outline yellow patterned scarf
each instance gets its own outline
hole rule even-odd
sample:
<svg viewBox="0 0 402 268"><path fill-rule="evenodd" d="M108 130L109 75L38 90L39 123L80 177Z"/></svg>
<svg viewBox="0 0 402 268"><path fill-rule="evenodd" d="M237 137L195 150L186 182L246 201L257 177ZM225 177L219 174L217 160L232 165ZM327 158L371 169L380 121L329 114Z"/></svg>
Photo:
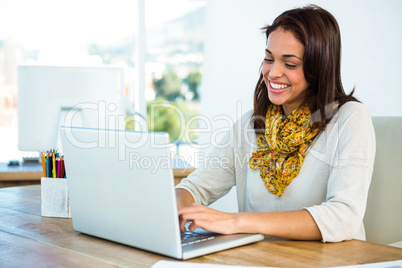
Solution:
<svg viewBox="0 0 402 268"><path fill-rule="evenodd" d="M282 111L281 106L271 104L268 109L266 116L265 129L265 134L261 134L257 136L257 144L259 148L256 152L253 152L247 164L253 169L260 168L260 174L268 190L272 193L278 196L282 196L284 190L299 173L304 160L306 150L311 144L313 139L317 134L319 130L312 125L310 109L306 106L295 110L286 118L282 120Z"/></svg>

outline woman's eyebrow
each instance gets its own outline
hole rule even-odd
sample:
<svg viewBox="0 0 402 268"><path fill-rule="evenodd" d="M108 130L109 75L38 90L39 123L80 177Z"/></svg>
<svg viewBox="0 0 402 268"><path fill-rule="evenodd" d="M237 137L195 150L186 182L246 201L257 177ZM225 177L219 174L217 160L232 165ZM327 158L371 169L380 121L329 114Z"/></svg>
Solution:
<svg viewBox="0 0 402 268"><path fill-rule="evenodd" d="M302 61L303 61L303 59L295 55L291 54L286 54L282 55L283 58L287 58L294 57ZM267 49L265 49L266 52L272 55L272 52Z"/></svg>

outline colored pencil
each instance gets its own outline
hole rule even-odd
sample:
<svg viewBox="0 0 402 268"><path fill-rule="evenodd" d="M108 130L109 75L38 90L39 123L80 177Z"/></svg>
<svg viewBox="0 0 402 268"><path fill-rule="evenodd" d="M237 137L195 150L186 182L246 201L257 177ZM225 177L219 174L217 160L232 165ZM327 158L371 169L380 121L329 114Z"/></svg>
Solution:
<svg viewBox="0 0 402 268"><path fill-rule="evenodd" d="M52 174L53 178L56 178L56 160L55 153L53 150L52 157L52 164L53 162Z"/></svg>
<svg viewBox="0 0 402 268"><path fill-rule="evenodd" d="M45 156L43 152L41 152L41 159L43 171L43 177L47 177L47 172L46 161Z"/></svg>
<svg viewBox="0 0 402 268"><path fill-rule="evenodd" d="M54 177L52 175L53 167L52 154L49 150L48 153L48 160L47 164L48 162L47 168L48 166L48 172L47 177L52 178L50 177Z"/></svg>
<svg viewBox="0 0 402 268"><path fill-rule="evenodd" d="M62 155L60 158L61 165L60 178L64 178L66 177L65 174L65 167L64 158Z"/></svg>
<svg viewBox="0 0 402 268"><path fill-rule="evenodd" d="M57 156L57 160L56 158L57 166L57 178L61 178L61 173L60 175L61 167L61 163L60 158L58 153L56 154Z"/></svg>

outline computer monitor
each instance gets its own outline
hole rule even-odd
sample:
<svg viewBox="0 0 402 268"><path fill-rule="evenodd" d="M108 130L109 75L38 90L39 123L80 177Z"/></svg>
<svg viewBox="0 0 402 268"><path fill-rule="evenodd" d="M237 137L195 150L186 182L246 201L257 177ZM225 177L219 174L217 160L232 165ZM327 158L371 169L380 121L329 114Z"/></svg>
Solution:
<svg viewBox="0 0 402 268"><path fill-rule="evenodd" d="M121 68L111 67L72 67L50 66L18 66L18 148L22 151L46 151L52 149L60 148L59 137L59 126L63 125L67 126L92 127L105 129L125 129L124 87L123 72Z"/></svg>

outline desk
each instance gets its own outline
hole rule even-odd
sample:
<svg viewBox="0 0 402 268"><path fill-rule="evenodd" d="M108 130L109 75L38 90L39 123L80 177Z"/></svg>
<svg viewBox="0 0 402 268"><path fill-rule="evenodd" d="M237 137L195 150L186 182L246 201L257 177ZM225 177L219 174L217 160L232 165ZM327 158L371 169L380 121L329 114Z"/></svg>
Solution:
<svg viewBox="0 0 402 268"><path fill-rule="evenodd" d="M73 230L71 219L53 218L40 217L40 185L26 186L4 188L0 189L0 267L8 266L17 267L51 267L55 266L72 267L78 266L93 267L125 266L132 267L149 267L159 260L173 260L166 257L79 233ZM398 248L364 241L354 240L338 243L329 243L325 244L317 241L292 241L267 238L265 240L254 244L220 252L189 260L191 262L241 265L299 267L323 267L369 263L402 259L402 249Z"/></svg>
<svg viewBox="0 0 402 268"><path fill-rule="evenodd" d="M32 165L8 166L7 167L7 163L0 163L0 188L5 187L25 185L40 184L40 180L43 175L42 167L40 164ZM177 159L173 163L173 169L175 184L178 184L183 178L187 177L190 173L194 171L194 167L183 161L184 160Z"/></svg>
<svg viewBox="0 0 402 268"><path fill-rule="evenodd" d="M43 175L42 166L38 164L34 165L29 165L9 166L5 163L0 163L0 188L3 187L16 186L23 185L36 184L40 184L40 179Z"/></svg>

